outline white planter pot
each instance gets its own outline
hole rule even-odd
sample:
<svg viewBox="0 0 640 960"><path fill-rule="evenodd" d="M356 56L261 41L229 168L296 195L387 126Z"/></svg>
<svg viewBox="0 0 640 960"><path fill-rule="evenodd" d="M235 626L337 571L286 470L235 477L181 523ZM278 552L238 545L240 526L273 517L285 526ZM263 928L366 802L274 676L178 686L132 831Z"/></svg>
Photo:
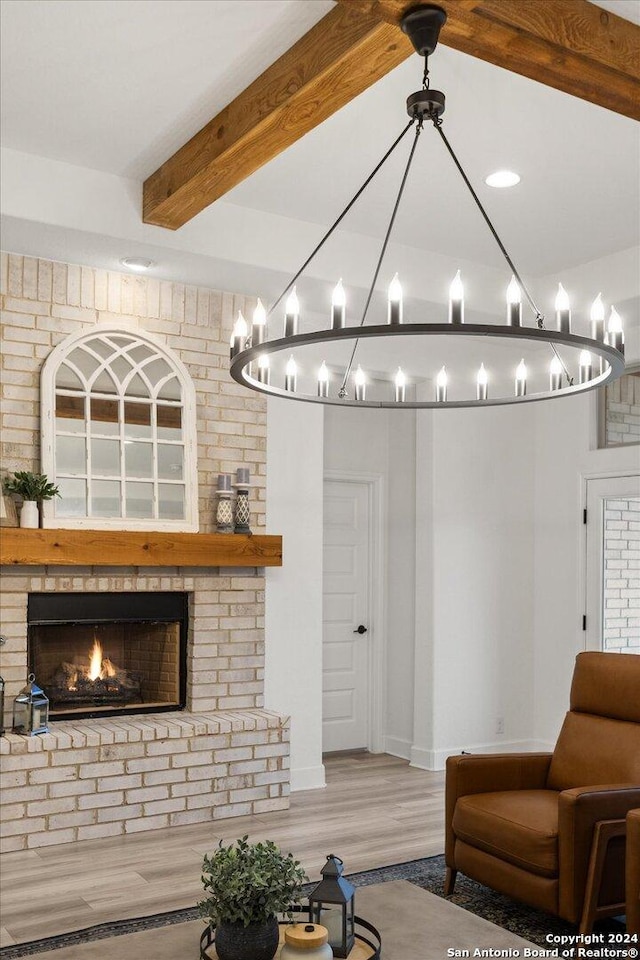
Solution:
<svg viewBox="0 0 640 960"><path fill-rule="evenodd" d="M22 506L20 517L20 526L23 528L39 528L39 512L38 503L35 501L24 500Z"/></svg>

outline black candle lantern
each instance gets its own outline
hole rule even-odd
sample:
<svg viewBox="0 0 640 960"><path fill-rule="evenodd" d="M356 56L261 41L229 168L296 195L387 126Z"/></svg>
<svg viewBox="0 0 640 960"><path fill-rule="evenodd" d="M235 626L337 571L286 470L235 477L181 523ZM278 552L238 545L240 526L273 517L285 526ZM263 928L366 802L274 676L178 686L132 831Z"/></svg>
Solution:
<svg viewBox="0 0 640 960"><path fill-rule="evenodd" d="M311 922L325 926L329 932L329 943L336 958L347 958L354 945L355 933L355 889L343 876L343 860L333 855L327 855L327 862L321 871L323 878L309 896L309 913Z"/></svg>

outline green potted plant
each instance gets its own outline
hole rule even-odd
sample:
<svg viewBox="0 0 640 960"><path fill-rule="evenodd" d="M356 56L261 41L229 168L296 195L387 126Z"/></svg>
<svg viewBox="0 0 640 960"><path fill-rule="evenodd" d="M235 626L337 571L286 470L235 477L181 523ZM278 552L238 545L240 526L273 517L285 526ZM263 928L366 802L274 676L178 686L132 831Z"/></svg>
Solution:
<svg viewBox="0 0 640 960"><path fill-rule="evenodd" d="M58 487L49 481L48 476L25 471L16 471L13 476L4 480L4 489L7 494L17 495L21 497L23 501L20 517L20 526L24 528L37 528L39 524L39 504L43 501L52 499L56 496L60 496Z"/></svg>
<svg viewBox="0 0 640 960"><path fill-rule="evenodd" d="M271 841L250 844L246 835L228 846L221 842L212 857L204 856L202 880L207 897L199 904L201 914L216 928L215 947L219 960L272 960L278 948L279 932L277 914L286 914L291 918L290 907L301 900L302 885L306 878L303 868L291 853L285 854Z"/></svg>

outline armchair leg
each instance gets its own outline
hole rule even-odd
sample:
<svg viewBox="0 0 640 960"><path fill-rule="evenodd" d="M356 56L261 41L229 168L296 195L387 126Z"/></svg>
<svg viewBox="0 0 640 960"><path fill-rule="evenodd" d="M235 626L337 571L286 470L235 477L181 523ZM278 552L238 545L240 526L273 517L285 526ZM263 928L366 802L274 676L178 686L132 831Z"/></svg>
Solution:
<svg viewBox="0 0 640 960"><path fill-rule="evenodd" d="M601 881L610 841L616 837L625 836L626 830L626 822L623 818L619 820L600 821L595 824L585 892L582 917L579 926L579 934L587 934L591 933L595 920L624 913L625 903L608 904L600 905L599 900Z"/></svg>
<svg viewBox="0 0 640 960"><path fill-rule="evenodd" d="M446 869L444 885L444 895L449 896L453 894L457 875L457 870L453 868L447 867Z"/></svg>

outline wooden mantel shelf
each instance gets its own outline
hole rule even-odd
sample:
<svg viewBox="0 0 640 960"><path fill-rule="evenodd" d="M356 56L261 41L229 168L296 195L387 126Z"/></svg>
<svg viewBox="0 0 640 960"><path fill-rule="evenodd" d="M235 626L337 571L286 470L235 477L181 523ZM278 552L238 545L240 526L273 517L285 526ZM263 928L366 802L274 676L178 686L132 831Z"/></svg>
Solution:
<svg viewBox="0 0 640 960"><path fill-rule="evenodd" d="M0 535L0 565L24 565L184 567L262 567L282 565L282 537L273 535L214 534L64 529L37 529L3 528Z"/></svg>

